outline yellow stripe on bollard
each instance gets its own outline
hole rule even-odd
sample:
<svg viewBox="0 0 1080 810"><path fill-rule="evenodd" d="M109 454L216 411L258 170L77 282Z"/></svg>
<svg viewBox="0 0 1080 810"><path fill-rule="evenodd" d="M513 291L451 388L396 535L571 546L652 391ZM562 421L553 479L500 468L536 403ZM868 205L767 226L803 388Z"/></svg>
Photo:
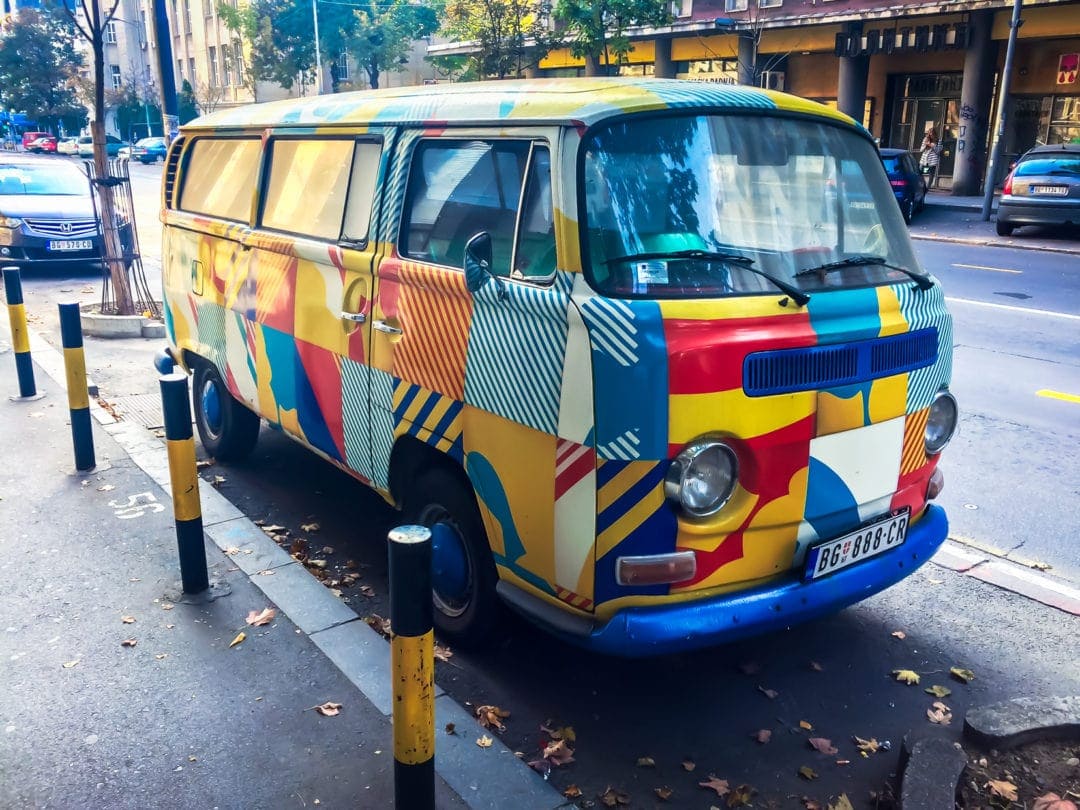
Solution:
<svg viewBox="0 0 1080 810"><path fill-rule="evenodd" d="M168 458L174 505L174 516L179 521L193 520L201 517L201 506L199 494L194 439L188 438L181 440L168 440Z"/></svg>
<svg viewBox="0 0 1080 810"><path fill-rule="evenodd" d="M23 303L17 304L9 304L9 317L12 336L12 345L15 353L25 353L30 351L30 347L26 322L25 307Z"/></svg>
<svg viewBox="0 0 1080 810"><path fill-rule="evenodd" d="M73 410L89 407L89 399L86 379L85 356L83 347L76 348L64 348L64 355L69 407Z"/></svg>
<svg viewBox="0 0 1080 810"><path fill-rule="evenodd" d="M423 635L414 637L394 635L392 641L392 677L394 693L393 714L394 742L394 756L396 761L408 765L425 763L434 757L434 711L433 632L429 631Z"/></svg>

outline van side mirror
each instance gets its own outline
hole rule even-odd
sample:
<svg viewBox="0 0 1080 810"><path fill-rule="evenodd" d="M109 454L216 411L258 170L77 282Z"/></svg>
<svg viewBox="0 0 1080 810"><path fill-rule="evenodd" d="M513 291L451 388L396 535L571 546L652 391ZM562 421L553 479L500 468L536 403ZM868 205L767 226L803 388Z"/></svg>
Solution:
<svg viewBox="0 0 1080 810"><path fill-rule="evenodd" d="M492 241L489 232L483 231L471 237L465 245L464 258L464 266L467 288L474 293L478 291L493 277L492 270Z"/></svg>

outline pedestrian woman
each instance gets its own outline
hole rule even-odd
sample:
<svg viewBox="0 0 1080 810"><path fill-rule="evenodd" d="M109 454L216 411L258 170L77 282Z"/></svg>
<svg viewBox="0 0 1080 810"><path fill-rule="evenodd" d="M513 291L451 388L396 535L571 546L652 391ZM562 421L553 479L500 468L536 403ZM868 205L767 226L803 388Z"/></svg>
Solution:
<svg viewBox="0 0 1080 810"><path fill-rule="evenodd" d="M930 127L926 131L921 150L920 164L924 175L928 175L927 185L929 189L936 187L942 146L937 138L934 128Z"/></svg>

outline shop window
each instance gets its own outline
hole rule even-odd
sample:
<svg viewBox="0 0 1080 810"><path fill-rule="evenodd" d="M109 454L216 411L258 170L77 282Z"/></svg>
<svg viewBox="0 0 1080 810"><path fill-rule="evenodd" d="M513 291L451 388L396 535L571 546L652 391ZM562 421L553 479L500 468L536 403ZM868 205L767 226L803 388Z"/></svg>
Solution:
<svg viewBox="0 0 1080 810"><path fill-rule="evenodd" d="M748 0L725 0L725 11L730 12L746 11L748 7Z"/></svg>

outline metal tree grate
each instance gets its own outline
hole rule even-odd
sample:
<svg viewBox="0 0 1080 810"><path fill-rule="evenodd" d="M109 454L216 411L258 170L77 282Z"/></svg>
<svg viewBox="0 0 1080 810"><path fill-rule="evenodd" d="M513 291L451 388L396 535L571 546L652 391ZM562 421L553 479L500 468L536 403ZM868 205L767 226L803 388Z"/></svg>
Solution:
<svg viewBox="0 0 1080 810"><path fill-rule="evenodd" d="M90 182L95 218L102 223L102 238L100 244L103 277L101 307L102 314L117 314L117 305L107 253L105 230L111 230L121 248L121 255L115 260L123 263L128 280L133 302L137 313L149 313L150 317L161 318L160 309L149 289L142 261L136 225L135 210L129 172L129 161L125 158L114 158L106 162L106 176L99 178L93 160L84 161L85 171ZM114 216L110 222L104 222L100 214L104 207L98 197L106 186L112 190Z"/></svg>

